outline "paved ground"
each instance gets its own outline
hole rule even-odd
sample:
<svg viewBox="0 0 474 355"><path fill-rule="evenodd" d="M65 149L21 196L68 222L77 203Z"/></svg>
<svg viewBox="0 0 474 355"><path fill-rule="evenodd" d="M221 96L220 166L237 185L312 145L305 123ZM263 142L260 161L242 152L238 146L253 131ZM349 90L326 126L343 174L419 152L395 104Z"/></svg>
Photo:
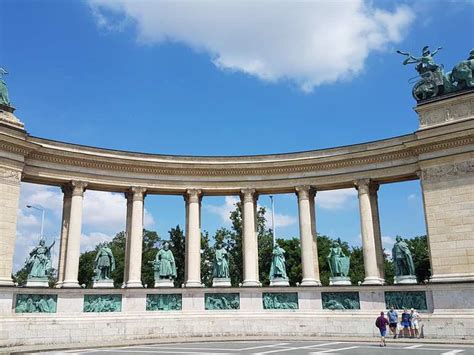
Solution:
<svg viewBox="0 0 474 355"><path fill-rule="evenodd" d="M79 354L135 354L140 355L147 354L251 354L255 355L266 354L315 355L322 354L343 354L370 355L374 354L413 355L453 355L457 354L462 355L474 354L474 346L467 345L435 344L424 343L420 344L406 344L388 340L386 347L380 348L376 343L364 343L317 341L248 341L208 342L172 344L141 345L104 348L67 350L60 352L50 352L45 354L57 354L61 353L68 354L74 353Z"/></svg>

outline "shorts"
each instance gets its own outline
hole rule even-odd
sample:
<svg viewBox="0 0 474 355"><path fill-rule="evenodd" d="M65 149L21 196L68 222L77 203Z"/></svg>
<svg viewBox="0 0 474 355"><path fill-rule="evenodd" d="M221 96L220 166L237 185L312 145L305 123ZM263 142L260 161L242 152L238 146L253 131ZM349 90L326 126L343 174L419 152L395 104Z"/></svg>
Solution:
<svg viewBox="0 0 474 355"><path fill-rule="evenodd" d="M402 328L409 328L411 327L411 323L409 321L405 321L400 324L404 327Z"/></svg>
<svg viewBox="0 0 474 355"><path fill-rule="evenodd" d="M397 323L389 323L389 327L392 328L397 328Z"/></svg>
<svg viewBox="0 0 474 355"><path fill-rule="evenodd" d="M412 321L411 325L411 329L416 330L414 329L418 330L419 328L418 321Z"/></svg>
<svg viewBox="0 0 474 355"><path fill-rule="evenodd" d="M386 328L379 328L380 334L382 337L385 337L386 333Z"/></svg>

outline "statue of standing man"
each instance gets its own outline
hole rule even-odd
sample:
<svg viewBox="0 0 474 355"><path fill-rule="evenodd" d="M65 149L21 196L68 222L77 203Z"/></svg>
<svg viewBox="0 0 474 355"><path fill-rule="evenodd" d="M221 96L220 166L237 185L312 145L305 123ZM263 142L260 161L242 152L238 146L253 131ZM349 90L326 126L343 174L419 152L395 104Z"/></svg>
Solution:
<svg viewBox="0 0 474 355"><path fill-rule="evenodd" d="M396 236L396 242L392 249L392 258L394 263L395 269L395 274L394 283L397 284L416 283L415 270L414 264L411 252L407 243L399 236Z"/></svg>
<svg viewBox="0 0 474 355"><path fill-rule="evenodd" d="M0 67L0 104L3 105L10 106L10 102L9 99L7 86L4 80L3 81L3 76L8 73L5 69Z"/></svg>
<svg viewBox="0 0 474 355"><path fill-rule="evenodd" d="M154 268L155 274L155 287L173 287L174 285L173 281L176 277L177 273L174 256L172 252L169 248L169 243L165 242L162 249L157 252L155 259L152 263Z"/></svg>
<svg viewBox="0 0 474 355"><path fill-rule="evenodd" d="M285 261L285 250L276 243L273 250L272 255L272 260L270 272L270 286L289 286L288 277L287 277Z"/></svg>
<svg viewBox="0 0 474 355"><path fill-rule="evenodd" d="M215 247L215 253L213 265L213 287L231 287L229 273L229 268L228 253L223 244L218 242Z"/></svg>
<svg viewBox="0 0 474 355"><path fill-rule="evenodd" d="M94 262L94 270L95 274L93 288L113 287L113 281L111 278L111 274L115 269L115 259L113 255L112 250L107 246L101 247L96 255Z"/></svg>
<svg viewBox="0 0 474 355"><path fill-rule="evenodd" d="M30 252L29 256L26 261L27 270L28 270L27 286L44 287L48 287L48 276L52 269L51 258L51 250L55 243L54 241L48 248L45 244L45 240L41 239L38 246L37 246Z"/></svg>

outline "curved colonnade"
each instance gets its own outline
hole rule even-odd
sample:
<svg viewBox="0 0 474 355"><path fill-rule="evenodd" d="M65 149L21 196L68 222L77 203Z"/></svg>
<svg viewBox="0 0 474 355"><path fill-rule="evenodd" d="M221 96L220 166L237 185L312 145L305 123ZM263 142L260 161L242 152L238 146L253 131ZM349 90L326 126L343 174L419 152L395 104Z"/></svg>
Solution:
<svg viewBox="0 0 474 355"><path fill-rule="evenodd" d="M200 201L203 196L220 195L240 195L243 206L243 255L244 265L243 286L259 287L255 216L256 202L259 194L297 193L298 199L299 220L302 251L303 286L320 286L317 254L314 200L318 191L352 187L358 189L366 285L382 285L384 280L382 250L378 212L377 189L380 184L417 179L421 181L429 243L432 272L431 282L465 282L474 280L474 144L474 92L469 92L420 105L416 109L420 117L420 129L414 133L398 137L356 145L296 153L234 157L195 157L148 154L109 150L59 142L30 136L21 127L0 122L0 187L1 191L0 286L10 286L20 181L62 186L64 198L58 287L65 288L79 287L77 280L80 243L83 193L86 189L119 192L124 192L127 199L127 237L125 283L126 288L141 288L141 239L145 196L152 194L184 195L186 212L186 248L185 287L201 287L200 268Z"/></svg>

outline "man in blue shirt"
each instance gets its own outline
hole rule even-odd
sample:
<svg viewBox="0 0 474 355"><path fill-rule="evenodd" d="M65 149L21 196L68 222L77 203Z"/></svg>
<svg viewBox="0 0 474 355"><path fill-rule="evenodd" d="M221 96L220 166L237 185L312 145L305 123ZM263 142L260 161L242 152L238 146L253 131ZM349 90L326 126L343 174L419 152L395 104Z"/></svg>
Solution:
<svg viewBox="0 0 474 355"><path fill-rule="evenodd" d="M394 310L393 305L390 309L387 314L389 323L389 328L392 334L394 339L397 337L397 331L398 317L398 313Z"/></svg>

